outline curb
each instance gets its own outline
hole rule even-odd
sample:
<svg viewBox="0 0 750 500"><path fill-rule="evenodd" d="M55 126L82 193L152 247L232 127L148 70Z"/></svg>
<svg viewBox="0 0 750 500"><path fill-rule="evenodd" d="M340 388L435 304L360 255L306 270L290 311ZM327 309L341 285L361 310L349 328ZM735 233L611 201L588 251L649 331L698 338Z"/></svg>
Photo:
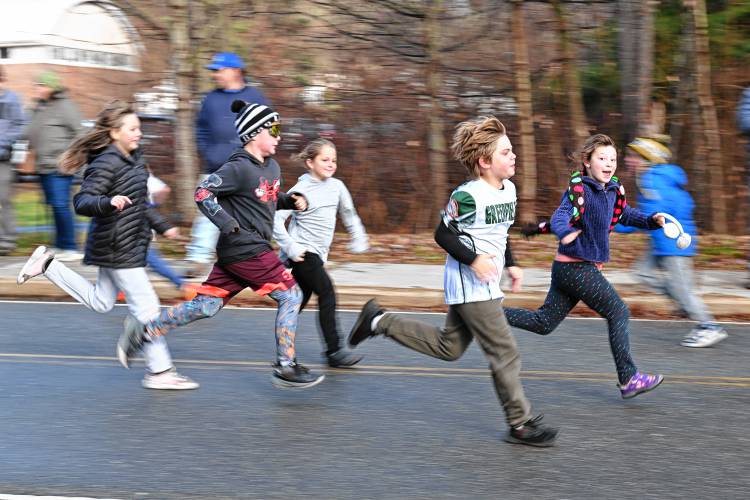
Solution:
<svg viewBox="0 0 750 500"><path fill-rule="evenodd" d="M392 310L411 310L441 312L447 311L447 306L443 303L443 289L375 287L343 285L337 287L337 307L357 311L369 298L376 298L383 307ZM32 280L22 286L17 285L15 279L0 279L0 299L64 301L72 300L68 294L45 280ZM668 299L660 295L640 292L636 294L620 294L629 307L633 319L683 319L674 313L674 304ZM705 294L701 297L718 321L750 321L750 298L717 294ZM542 291L532 291L517 293L509 293L504 300L504 306L537 309L543 302L546 296L546 289ZM267 297L262 297L247 289L232 299L232 305L250 307L275 307L275 302ZM183 300L182 294L170 284L159 282L153 282L154 288L163 304L171 304ZM571 316L597 317L595 313L582 304L578 304L571 312ZM316 307L316 301L314 296L310 302L310 307Z"/></svg>

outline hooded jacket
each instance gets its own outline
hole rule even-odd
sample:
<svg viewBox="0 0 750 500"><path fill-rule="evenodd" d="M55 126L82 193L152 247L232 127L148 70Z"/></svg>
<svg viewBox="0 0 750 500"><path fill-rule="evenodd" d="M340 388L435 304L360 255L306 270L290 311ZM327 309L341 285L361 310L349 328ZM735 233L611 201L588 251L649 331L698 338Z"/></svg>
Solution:
<svg viewBox="0 0 750 500"><path fill-rule="evenodd" d="M41 174L57 173L57 162L59 157L67 148L75 137L82 129L80 115L76 107L62 91L53 94L49 100L38 101L25 134L28 138L30 147L35 151L35 167L37 172Z"/></svg>
<svg viewBox="0 0 750 500"><path fill-rule="evenodd" d="M26 122L21 102L17 94L9 90L0 88L0 161L7 161L10 157L13 143L21 137Z"/></svg>
<svg viewBox="0 0 750 500"><path fill-rule="evenodd" d="M584 175L583 179L585 206L585 210L581 218L582 232L569 244L559 244L557 253L591 262L605 263L609 261L609 229L620 184L612 180L603 186L590 177ZM573 211L573 205L566 191L563 195L561 204L552 217L550 227L553 232L560 241L567 235L577 230L571 225L570 221ZM646 229L655 229L660 227L645 213L626 204L618 224Z"/></svg>
<svg viewBox="0 0 750 500"><path fill-rule="evenodd" d="M676 165L670 164L658 164L652 166L637 178L638 194L637 200L639 208L646 213L659 212L665 212L675 217L681 224L685 232L689 233L692 237L691 245L684 249L678 248L674 240L667 237L663 231L654 231L650 233L653 256L694 256L697 252L697 231L693 217L695 205L693 200L686 188L688 181L687 176L683 169ZM618 232L631 232L635 229L626 228L618 229Z"/></svg>
<svg viewBox="0 0 750 500"><path fill-rule="evenodd" d="M74 197L75 213L93 218L90 224L85 251L84 264L117 269L145 267L147 250L152 237L151 228L162 234L172 227L156 210L147 206L147 187L148 173L140 151L136 150L130 155L123 154L115 145L111 144L91 160L85 171L80 191ZM120 211L111 205L111 199L117 195L127 196L133 202Z"/></svg>
<svg viewBox="0 0 750 500"><path fill-rule="evenodd" d="M227 264L242 261L264 252L272 250L271 242L275 214L277 209L294 209L294 200L291 195L280 191L281 179L280 167L276 161L269 156L262 162L242 149L236 149L224 165L200 183L195 193L195 199L200 211L220 229L220 234L216 249L218 264Z"/></svg>

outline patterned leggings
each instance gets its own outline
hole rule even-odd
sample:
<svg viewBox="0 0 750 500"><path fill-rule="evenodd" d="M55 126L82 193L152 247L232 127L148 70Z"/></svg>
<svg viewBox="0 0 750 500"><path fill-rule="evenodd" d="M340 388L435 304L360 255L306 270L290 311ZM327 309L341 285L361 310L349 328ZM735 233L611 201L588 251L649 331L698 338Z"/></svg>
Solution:
<svg viewBox="0 0 750 500"><path fill-rule="evenodd" d="M268 294L278 303L275 328L277 356L277 363L284 365L288 364L295 359L295 338L298 321L298 316L302 299L302 293L299 286L295 285L287 290L276 289ZM186 325L194 321L216 315L226 303L222 298L199 294L193 299L162 310L158 318L146 324L146 331L151 336L165 335L171 330L179 326Z"/></svg>
<svg viewBox="0 0 750 500"><path fill-rule="evenodd" d="M563 320L578 302L582 301L589 307L607 320L610 346L617 369L619 383L624 384L638 371L630 354L629 337L629 310L616 291L594 264L586 262L576 262L572 263L553 261L551 285L544 303L537 311L517 308L504 308L507 319L511 326L546 335L552 332Z"/></svg>

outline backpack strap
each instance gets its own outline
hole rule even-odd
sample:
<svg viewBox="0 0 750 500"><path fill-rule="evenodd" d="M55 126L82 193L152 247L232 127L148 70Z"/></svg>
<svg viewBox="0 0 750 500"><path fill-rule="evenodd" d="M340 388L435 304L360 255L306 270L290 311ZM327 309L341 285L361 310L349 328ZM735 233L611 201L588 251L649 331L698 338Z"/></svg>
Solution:
<svg viewBox="0 0 750 500"><path fill-rule="evenodd" d="M568 191L568 196L573 206L573 212L570 221L571 226L582 230L582 225L581 218L585 211L585 190L583 184L583 176L581 171L575 170L570 177ZM615 204L610 222L609 231L611 232L622 217L627 203L624 186L619 183L619 179L614 175L611 180L619 184L617 191Z"/></svg>

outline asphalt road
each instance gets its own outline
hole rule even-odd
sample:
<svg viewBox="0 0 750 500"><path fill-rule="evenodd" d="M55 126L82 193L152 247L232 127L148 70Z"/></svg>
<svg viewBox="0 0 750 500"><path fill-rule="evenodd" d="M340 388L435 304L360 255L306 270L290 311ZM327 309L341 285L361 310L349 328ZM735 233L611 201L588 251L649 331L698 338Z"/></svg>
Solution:
<svg viewBox="0 0 750 500"><path fill-rule="evenodd" d="M481 352L473 345L460 361L450 364L418 355L382 337L366 341L360 349L367 357L357 370L328 370L326 381L311 390L277 390L270 384L274 311L225 308L216 318L196 323L171 334L170 345L179 370L203 384L199 390L180 392L149 391L141 388L142 362L127 372L114 360L114 346L126 310L121 307L103 316L77 305L0 302L0 494L66 495L105 498L365 498L652 499L679 498L708 499L750 498L750 415L750 325L728 325L730 338L715 348L691 350L677 344L688 327L686 323L633 321L631 344L640 369L663 372L668 379L658 390L628 401L620 400L603 320L568 319L548 338L516 331L524 362L523 378L528 397L546 420L562 427L556 448L535 449L502 442L505 425ZM301 315L297 352L304 363L320 367L321 360L314 311ZM355 314L341 312L341 329L348 332ZM440 325L443 315L420 314L416 317Z"/></svg>

